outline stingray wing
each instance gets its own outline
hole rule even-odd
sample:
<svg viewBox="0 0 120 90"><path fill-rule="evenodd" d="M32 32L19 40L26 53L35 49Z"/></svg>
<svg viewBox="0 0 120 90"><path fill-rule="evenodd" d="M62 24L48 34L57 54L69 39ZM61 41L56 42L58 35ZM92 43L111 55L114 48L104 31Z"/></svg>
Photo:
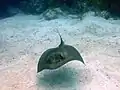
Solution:
<svg viewBox="0 0 120 90"><path fill-rule="evenodd" d="M64 48L68 55L69 61L74 60L78 60L82 62L84 64L85 64L83 59L80 54L77 50L77 49L72 46L68 45L65 45ZM70 58L69 59L69 57L70 57Z"/></svg>
<svg viewBox="0 0 120 90"><path fill-rule="evenodd" d="M46 62L48 55L55 49L53 48L46 50L41 56L38 63L37 69L37 73L41 71L46 68L45 64L46 66Z"/></svg>

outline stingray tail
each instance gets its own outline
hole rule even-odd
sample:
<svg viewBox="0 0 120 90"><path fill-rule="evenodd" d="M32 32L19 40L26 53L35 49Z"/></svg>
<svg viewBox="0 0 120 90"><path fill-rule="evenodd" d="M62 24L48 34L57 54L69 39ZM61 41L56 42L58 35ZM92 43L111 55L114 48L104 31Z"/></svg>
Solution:
<svg viewBox="0 0 120 90"><path fill-rule="evenodd" d="M59 34L61 42L59 46L59 47L65 44L64 43L64 42L58 30L57 31L58 35Z"/></svg>

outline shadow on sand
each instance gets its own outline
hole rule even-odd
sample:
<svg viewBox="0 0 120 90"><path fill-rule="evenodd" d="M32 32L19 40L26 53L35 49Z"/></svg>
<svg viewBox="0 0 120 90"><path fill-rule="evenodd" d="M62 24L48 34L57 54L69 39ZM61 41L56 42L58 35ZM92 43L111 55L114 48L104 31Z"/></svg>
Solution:
<svg viewBox="0 0 120 90"><path fill-rule="evenodd" d="M45 89L46 90L58 90L57 88L61 88L60 90L62 89L63 90L71 90L76 89L76 85L79 85L79 87L82 87L84 84L89 83L91 82L92 78L90 70L84 70L76 71L75 69L68 67L64 67L62 68L61 68L57 70L48 71L44 71L44 73L39 74L39 76L37 78L37 83L38 87L41 87ZM82 75L79 75L80 74Z"/></svg>

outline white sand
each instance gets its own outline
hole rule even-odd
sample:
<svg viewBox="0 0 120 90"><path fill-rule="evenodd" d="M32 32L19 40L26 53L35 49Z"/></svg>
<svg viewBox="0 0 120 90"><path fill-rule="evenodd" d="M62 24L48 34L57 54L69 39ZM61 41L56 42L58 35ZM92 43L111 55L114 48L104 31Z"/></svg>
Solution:
<svg viewBox="0 0 120 90"><path fill-rule="evenodd" d="M53 20L49 21L41 20L40 21L39 16L27 16L16 16L9 18L0 20L0 90L120 90L120 20L106 20L102 18L88 15L82 20L77 19L63 18ZM73 46L77 48L77 49L81 54L84 59L86 66L85 66L80 62L75 60L68 63L58 69L50 71L51 70L45 70L38 74L37 76L36 69L39 58L44 51L49 48L58 46L60 42L59 36L55 31L55 29L58 29L62 35L63 39L65 43Z"/></svg>

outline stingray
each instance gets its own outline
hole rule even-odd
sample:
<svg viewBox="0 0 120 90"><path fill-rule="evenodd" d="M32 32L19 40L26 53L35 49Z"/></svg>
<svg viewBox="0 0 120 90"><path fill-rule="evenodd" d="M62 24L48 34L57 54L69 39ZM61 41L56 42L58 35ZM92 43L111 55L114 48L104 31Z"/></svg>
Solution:
<svg viewBox="0 0 120 90"><path fill-rule="evenodd" d="M38 64L37 69L37 73L38 73L45 69L50 69L48 70L56 69L73 60L77 60L83 62L81 63L85 64L83 60L83 59L80 54L75 47L74 47L70 45L65 44L59 32L58 33L60 37L61 43L55 48L51 48L47 50L44 52L43 53L40 58Z"/></svg>

